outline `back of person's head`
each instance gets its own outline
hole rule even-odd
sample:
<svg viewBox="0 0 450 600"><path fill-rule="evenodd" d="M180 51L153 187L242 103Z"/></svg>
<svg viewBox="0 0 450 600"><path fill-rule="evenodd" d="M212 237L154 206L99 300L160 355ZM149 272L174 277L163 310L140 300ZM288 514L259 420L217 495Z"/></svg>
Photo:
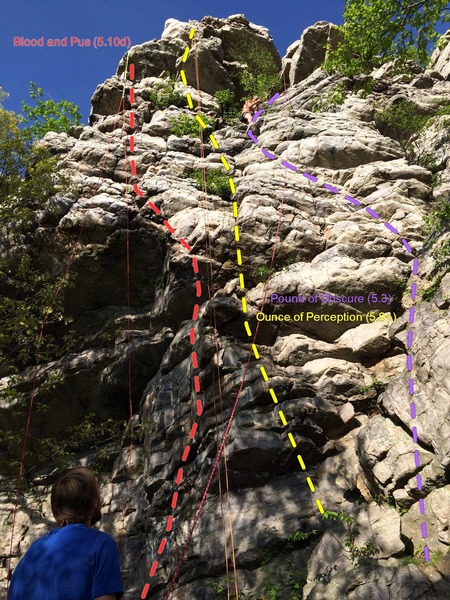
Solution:
<svg viewBox="0 0 450 600"><path fill-rule="evenodd" d="M83 523L88 522L91 518L91 525L101 519L100 504L100 499L97 481L93 473L87 467L76 467L67 470L61 475L52 487L51 496L51 506L54 517L58 524L62 526L71 523Z"/></svg>

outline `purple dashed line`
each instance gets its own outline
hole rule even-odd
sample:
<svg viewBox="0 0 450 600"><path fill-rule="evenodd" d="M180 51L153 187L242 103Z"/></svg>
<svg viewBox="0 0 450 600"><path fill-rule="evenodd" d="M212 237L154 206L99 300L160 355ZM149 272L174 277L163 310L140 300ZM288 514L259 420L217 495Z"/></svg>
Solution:
<svg viewBox="0 0 450 600"><path fill-rule="evenodd" d="M265 148L263 148L262 151L264 155L268 158L272 160L276 159L276 156L271 153Z"/></svg>
<svg viewBox="0 0 450 600"><path fill-rule="evenodd" d="M416 467L420 467L420 460L419 453L416 449L414 452L414 458Z"/></svg>
<svg viewBox="0 0 450 600"><path fill-rule="evenodd" d="M256 121L259 117L264 111L264 109L260 109L254 114L252 118L252 122L256 122Z"/></svg>
<svg viewBox="0 0 450 600"><path fill-rule="evenodd" d="M281 161L281 164L285 167L295 172L297 171L297 168L293 165L290 163L286 161Z"/></svg>
<svg viewBox="0 0 450 600"><path fill-rule="evenodd" d="M319 180L314 176L312 175L305 172L305 173L302 174L304 177L314 182L316 182Z"/></svg>
<svg viewBox="0 0 450 600"><path fill-rule="evenodd" d="M346 194L345 199L346 199L350 202L356 205L360 205L360 202L357 200L347 195Z"/></svg>
<svg viewBox="0 0 450 600"><path fill-rule="evenodd" d="M251 130L247 131L248 135L252 141L256 144L258 143L258 139L255 136Z"/></svg>
<svg viewBox="0 0 450 600"><path fill-rule="evenodd" d="M384 224L386 228L388 228L390 231L396 235L400 234L399 233L397 229L390 224L386 222Z"/></svg>
<svg viewBox="0 0 450 600"><path fill-rule="evenodd" d="M411 331L409 331L408 334L407 343L408 347L411 347L412 345L413 336L413 332Z"/></svg>
<svg viewBox="0 0 450 600"><path fill-rule="evenodd" d="M367 212L372 216L377 219L380 218L378 214L370 208L368 207L365 208L366 212Z"/></svg>
<svg viewBox="0 0 450 600"><path fill-rule="evenodd" d="M339 194L341 191L326 182L322 187L335 194ZM283 160L280 164L291 171L297 172L297 167L288 162ZM417 276L419 268L418 258L414 258L413 265L412 274ZM317 184L318 179L310 173L304 172L303 177ZM384 226L395 235L399 235L398 230L389 223L385 222ZM262 154L273 161L277 157L262 147ZM361 202L345 194L345 199L356 206L360 206ZM402 238L402 244L409 253L413 255L413 251L407 240ZM411 401L410 406L412 420L416 418L416 410L415 403ZM414 450L414 458L416 466L420 468L420 458L418 450ZM366 207L366 212L376 219L380 218L378 214L369 207ZM412 378L409 378L409 392L411 396L414 395L414 383ZM408 371L412 371L412 357L409 353L407 356L407 367ZM418 443L417 429L415 425L412 429L413 442ZM416 293L416 283L412 283L411 298L415 301ZM427 537L427 532L426 523L422 522L422 535L425 540ZM412 346L413 333L410 329L408 332L408 347ZM429 549L425 544L424 551L425 562L429 562ZM252 117L252 122L256 122L260 115L265 111L261 109ZM413 306L410 310L410 315L409 322L414 323L415 311ZM424 503L423 499L419 499L419 505L421 514L425 513ZM269 106L281 95L277 93L268 100ZM258 141L250 129L247 133L256 145ZM422 490L422 478L418 474L417 479L418 490Z"/></svg>
<svg viewBox="0 0 450 600"><path fill-rule="evenodd" d="M408 243L407 240L403 239L401 240L404 246L408 252L412 254L413 253L412 249Z"/></svg>

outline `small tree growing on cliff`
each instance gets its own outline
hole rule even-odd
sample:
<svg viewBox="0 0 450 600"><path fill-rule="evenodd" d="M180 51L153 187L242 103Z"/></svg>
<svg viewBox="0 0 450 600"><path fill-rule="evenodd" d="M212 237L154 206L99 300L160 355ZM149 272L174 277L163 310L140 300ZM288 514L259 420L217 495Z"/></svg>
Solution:
<svg viewBox="0 0 450 600"><path fill-rule="evenodd" d="M25 130L25 134L32 138L37 139L42 138L48 131L63 132L67 132L72 125L78 125L81 119L81 115L79 111L79 107L71 101L63 100L56 102L51 98L43 100L43 90L37 86L34 82L30 82L29 96L35 103L34 107L22 100L22 108L27 126Z"/></svg>
<svg viewBox="0 0 450 600"><path fill-rule="evenodd" d="M346 0L344 15L344 25L338 27L343 40L333 51L329 46L324 68L329 72L338 72L344 75L353 76L371 72L375 68L393 59L396 67L400 71L405 69L409 61L413 61L424 68L428 63L430 56L428 50L430 43L435 44L440 37L435 28L438 22L450 22L450 8L448 0Z"/></svg>

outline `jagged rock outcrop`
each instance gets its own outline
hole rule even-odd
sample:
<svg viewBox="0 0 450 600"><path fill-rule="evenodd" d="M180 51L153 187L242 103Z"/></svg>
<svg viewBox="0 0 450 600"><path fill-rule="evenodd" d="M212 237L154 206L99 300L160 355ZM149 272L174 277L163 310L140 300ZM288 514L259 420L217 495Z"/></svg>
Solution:
<svg viewBox="0 0 450 600"><path fill-rule="evenodd" d="M288 81L290 86L293 86L306 78L322 65L326 56L327 47L335 48L340 37L336 26L326 21L319 21L312 26L307 28L302 34L300 39L292 44L287 50L286 55L283 59L283 65L285 72L285 76Z"/></svg>
<svg viewBox="0 0 450 600"><path fill-rule="evenodd" d="M308 54L328 39L333 26L322 23L304 33L303 41L289 50L291 85L252 128L260 143L256 146L236 121L214 131L220 151L191 137L171 134L172 120L190 112L181 106L156 109L147 102L146 90L157 85L162 71L176 72L192 23L197 28L200 74L198 93L192 61L185 66L194 103L199 96L205 112L215 116L218 108L212 94L221 87L237 86L240 63L237 49L249 39L277 55L268 32L238 15L224 20L210 17L188 24L169 19L161 39L134 48L128 57L136 62L135 98L136 128L129 127L130 104L114 117L123 93L124 58L115 77L98 87L91 102L99 120L73 135L49 133L43 142L61 159L78 192L54 197L38 216L32 246L36 259L61 269L82 231L71 269L79 277L65 304L79 343L71 355L43 365L37 385L56 372L63 380L48 402L52 416L33 414L31 434L64 433L89 407L101 418L126 419L129 407L128 365L137 436L129 463L128 432L112 458L116 460L102 487L105 530L119 535L126 599L139 597L164 533L173 491L180 492L172 529L148 598L162 599L174 572L206 486L237 393L242 391L226 443L227 479L222 465L215 475L171 597L178 600L217 598L225 577L223 537L228 535L227 560L232 571L228 524L232 522L236 576L241 594L261 590L268 578L283 598L325 599L418 598L440 600L448 597L450 586L448 565L449 429L448 338L449 278L443 277L434 300L425 303L421 295L435 266L423 229L423 220L439 198L450 199L450 142L442 115L433 121L416 142L421 151L434 154L434 166L413 164L398 139L378 129L373 117L377 102L391 103L402 95L431 115L436 102L449 99L450 85L439 66L429 86L413 86L417 74L392 80L387 71L373 74L381 89L362 99L348 87L344 103L319 112L311 98L326 97L341 79L321 71L318 53L312 71ZM48 500L40 504L30 492L22 498L13 541L14 561L51 523ZM232 199L239 205L237 246L231 199L203 191L189 176L191 169L221 169L223 152L237 187ZM202 414L186 460L180 460L198 411L192 377L201 381ZM2 557L8 556L12 503L5 499L1 509ZM34 486L45 499L54 475L51 467L35 476ZM0 406L0 417L18 429L12 409L18 401L7 397ZM426 565L419 555L424 518L433 565ZM124 145L134 132L136 175L130 175ZM413 345L408 338L412 284L417 285ZM376 309L387 316L371 323L363 319L374 307L369 295L377 294ZM345 521L321 518L316 498L326 510L348 515ZM23 373L22 395L30 394L34 372ZM303 303L273 302L272 296L305 296ZM416 416L413 423L408 382L414 376ZM254 355L245 322L256 332L259 360ZM412 258L404 240L419 259L419 274L411 276ZM192 270L192 256L198 259L200 296ZM346 300L307 301L315 296L346 296ZM178 488L174 482L181 464L185 473ZM309 310L320 320L294 317ZM189 255L178 242L181 237L193 248ZM135 182L145 197L130 195ZM257 321L261 313L283 320ZM96 462L94 450L79 461ZM281 161L299 166L297 172L288 171ZM346 313L348 321L324 320ZM273 161L261 153L262 147L277 157ZM163 220L168 219L175 232L170 236ZM236 248L242 252L242 265L236 265ZM199 303L198 319L193 323L193 307ZM419 500L424 498L426 513L422 516ZM279 402L275 405L269 387L274 389ZM260 375L263 364L270 383ZM148 200L162 213L156 216ZM413 374L406 365L411 355ZM358 198L359 206L344 197Z"/></svg>

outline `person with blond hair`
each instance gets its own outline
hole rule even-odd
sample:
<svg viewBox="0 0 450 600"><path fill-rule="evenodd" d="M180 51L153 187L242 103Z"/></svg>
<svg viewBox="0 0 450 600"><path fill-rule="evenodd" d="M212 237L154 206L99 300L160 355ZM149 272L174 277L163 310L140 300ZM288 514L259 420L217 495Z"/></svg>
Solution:
<svg viewBox="0 0 450 600"><path fill-rule="evenodd" d="M8 600L116 600L123 596L118 547L112 536L91 527L101 519L101 500L96 479L93 473L86 467L76 467L67 470L58 479L51 489L51 505L53 514L58 526L44 536L32 543L12 574L8 596Z"/></svg>
<svg viewBox="0 0 450 600"><path fill-rule="evenodd" d="M245 101L242 111L240 120L244 123L251 124L253 116L259 108L261 104L261 100L256 96Z"/></svg>

